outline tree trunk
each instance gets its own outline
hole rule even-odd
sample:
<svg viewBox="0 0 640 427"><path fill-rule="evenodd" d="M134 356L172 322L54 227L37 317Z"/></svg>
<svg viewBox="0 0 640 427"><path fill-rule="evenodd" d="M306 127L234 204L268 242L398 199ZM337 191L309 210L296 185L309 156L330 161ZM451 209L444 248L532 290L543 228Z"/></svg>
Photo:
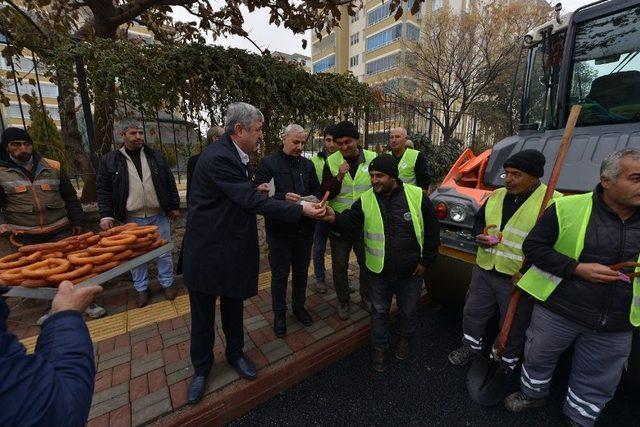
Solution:
<svg viewBox="0 0 640 427"><path fill-rule="evenodd" d="M101 84L94 88L94 120L97 149L99 155L103 155L111 151L114 141L113 137L114 127L114 114L116 106L115 97L115 82L112 81L105 84Z"/></svg>
<svg viewBox="0 0 640 427"><path fill-rule="evenodd" d="M96 171L87 153L84 148L76 117L75 98L75 92L73 88L73 82L69 77L73 75L67 71L58 74L58 83L60 98L60 117L62 132L66 153L70 163L76 173L81 175L83 182L81 201L87 203L97 201L96 184Z"/></svg>

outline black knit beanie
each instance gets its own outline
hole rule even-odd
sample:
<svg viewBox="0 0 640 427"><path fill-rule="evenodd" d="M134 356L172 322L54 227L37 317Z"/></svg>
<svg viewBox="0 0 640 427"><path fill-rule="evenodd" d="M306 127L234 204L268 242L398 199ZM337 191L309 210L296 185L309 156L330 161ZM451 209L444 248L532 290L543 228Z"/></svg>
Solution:
<svg viewBox="0 0 640 427"><path fill-rule="evenodd" d="M359 140L360 135L356 126L352 122L348 121L342 121L335 125L334 125L331 133L334 139L335 140L341 137L351 137Z"/></svg>
<svg viewBox="0 0 640 427"><path fill-rule="evenodd" d="M544 168L546 160L544 156L540 151L532 149L527 149L514 154L506 160L502 167L511 167L517 169L535 177L542 177L544 174Z"/></svg>
<svg viewBox="0 0 640 427"><path fill-rule="evenodd" d="M28 133L28 132L21 128L9 127L2 133L1 140L2 145L5 147L12 141L32 141L32 139Z"/></svg>
<svg viewBox="0 0 640 427"><path fill-rule="evenodd" d="M375 170L376 171L381 172L393 178L398 178L398 163L392 155L388 154L382 154L372 160L369 165L369 171Z"/></svg>

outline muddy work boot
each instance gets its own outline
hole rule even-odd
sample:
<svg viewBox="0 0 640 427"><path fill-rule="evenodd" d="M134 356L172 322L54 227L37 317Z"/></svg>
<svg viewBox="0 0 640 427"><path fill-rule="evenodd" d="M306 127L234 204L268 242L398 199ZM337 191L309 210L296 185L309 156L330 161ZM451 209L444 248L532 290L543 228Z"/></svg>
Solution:
<svg viewBox="0 0 640 427"><path fill-rule="evenodd" d="M106 314L106 309L102 307L95 303L91 303L84 311L86 315L90 318L94 319L102 317Z"/></svg>
<svg viewBox="0 0 640 427"><path fill-rule="evenodd" d="M449 353L448 358L449 362L454 365L458 366L462 366L467 364L473 359L474 355L471 351L470 347L466 344L463 344L461 347L456 349Z"/></svg>
<svg viewBox="0 0 640 427"><path fill-rule="evenodd" d="M386 371L385 358L385 352L382 350L374 347L372 355L372 366L375 371L382 373Z"/></svg>
<svg viewBox="0 0 640 427"><path fill-rule="evenodd" d="M404 337L400 337L397 344L394 355L399 360L403 360L407 359L410 353L411 347L409 338Z"/></svg>
<svg viewBox="0 0 640 427"><path fill-rule="evenodd" d="M504 405L507 410L511 412L520 412L531 409L538 408L544 406L546 402L546 398L530 398L525 395L522 391L518 391L511 394L504 399Z"/></svg>
<svg viewBox="0 0 640 427"><path fill-rule="evenodd" d="M326 294L327 290L327 288L326 284L324 280L318 280L316 279L315 289L316 293L321 294Z"/></svg>

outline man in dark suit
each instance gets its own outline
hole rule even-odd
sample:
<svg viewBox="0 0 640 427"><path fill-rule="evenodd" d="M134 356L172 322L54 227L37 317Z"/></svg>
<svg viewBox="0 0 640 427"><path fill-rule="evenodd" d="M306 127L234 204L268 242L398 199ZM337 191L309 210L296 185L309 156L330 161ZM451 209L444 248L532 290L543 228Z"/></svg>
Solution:
<svg viewBox="0 0 640 427"><path fill-rule="evenodd" d="M244 338L243 329L243 300L257 295L259 255L256 213L297 225L303 215L314 218L322 216L326 210L317 204L306 203L298 204L266 197L252 186L249 153L253 152L262 136L263 115L257 108L245 103L235 103L230 105L226 113L225 134L218 143L209 145L202 154L195 168L190 196L184 245L184 280L189 291L192 323L191 336L191 358L194 369L194 375L188 393L188 403L195 403L203 396L208 375L213 365L215 299L220 298L221 319L226 342L225 357L241 377L252 380L258 376L254 365L243 353Z"/></svg>

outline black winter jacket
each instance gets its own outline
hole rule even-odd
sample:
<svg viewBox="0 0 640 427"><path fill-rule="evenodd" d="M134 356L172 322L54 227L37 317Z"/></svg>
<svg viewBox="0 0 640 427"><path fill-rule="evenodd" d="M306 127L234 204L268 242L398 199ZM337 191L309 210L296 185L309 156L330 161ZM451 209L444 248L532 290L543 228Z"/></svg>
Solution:
<svg viewBox="0 0 640 427"><path fill-rule="evenodd" d="M122 222L126 222L127 215L126 208L126 203L129 193L129 184L126 157L117 149L108 153L101 158L97 179L98 206L101 218L112 217ZM174 177L162 154L145 145L143 149L146 156L161 210L166 214L170 211L179 208L180 200Z"/></svg>
<svg viewBox="0 0 640 427"><path fill-rule="evenodd" d="M553 246L557 240L559 232L555 209L554 204L546 210L538 223L529 234L523 245L523 252L530 262L539 268L552 274L564 278L543 305L553 312L593 330L611 332L621 332L632 328L629 319L632 294L632 285L622 281L606 284L588 282L572 274L578 262L554 250ZM637 261L640 250L640 209L628 220L622 221L618 215L605 204L602 198L602 189L599 184L594 192L593 208L585 237L584 248L578 261L582 263L599 263L605 265L611 265L625 261Z"/></svg>
<svg viewBox="0 0 640 427"><path fill-rule="evenodd" d="M391 281L405 279L412 276L417 264L427 267L436 259L440 242L439 224L429 198L423 195L422 206L422 212L425 230L422 257L420 253L420 247L415 235L411 219L405 216L409 211L409 206L402 187L403 183L399 183L399 187L388 197L376 194L384 226L385 242L385 254L384 267L380 275L387 280ZM339 232L361 232L364 224L364 215L360 198L350 208L336 215L336 220L333 225Z"/></svg>
<svg viewBox="0 0 640 427"><path fill-rule="evenodd" d="M321 198L322 189L318 180L313 163L308 159L301 156L297 157L287 155L280 148L277 152L263 158L260 162L254 180L254 186L269 182L273 177L275 189L274 199L285 200L286 193L295 193L301 196L312 195ZM312 236L315 229L315 221L303 216L299 223L295 225L271 218L265 218L265 226L268 234L279 236Z"/></svg>

